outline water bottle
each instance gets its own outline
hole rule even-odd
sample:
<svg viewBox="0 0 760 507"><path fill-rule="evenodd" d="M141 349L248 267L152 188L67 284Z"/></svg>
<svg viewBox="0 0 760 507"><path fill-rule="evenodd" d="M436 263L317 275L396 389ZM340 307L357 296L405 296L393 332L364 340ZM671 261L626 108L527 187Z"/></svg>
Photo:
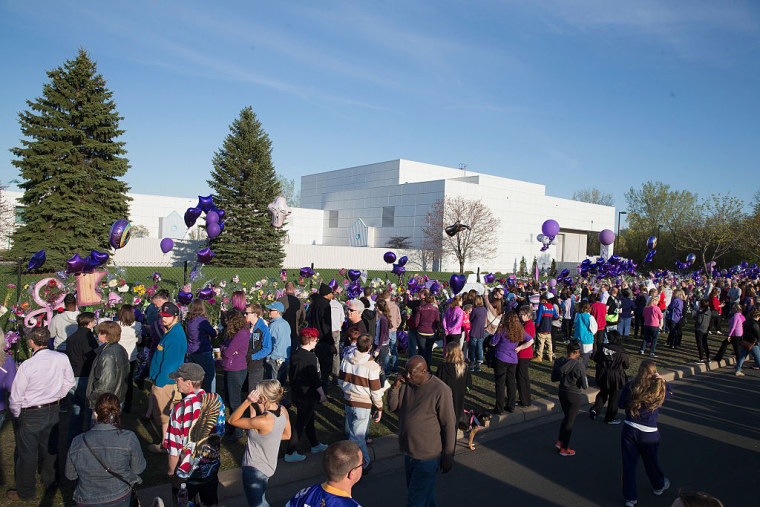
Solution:
<svg viewBox="0 0 760 507"><path fill-rule="evenodd" d="M186 488L186 484L182 483L179 491L177 494L177 507L188 507L188 492Z"/></svg>

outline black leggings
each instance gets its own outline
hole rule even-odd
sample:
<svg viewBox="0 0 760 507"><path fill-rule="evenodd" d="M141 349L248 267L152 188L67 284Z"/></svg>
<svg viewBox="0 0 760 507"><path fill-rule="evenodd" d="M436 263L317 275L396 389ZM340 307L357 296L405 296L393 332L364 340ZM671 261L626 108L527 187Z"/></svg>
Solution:
<svg viewBox="0 0 760 507"><path fill-rule="evenodd" d="M570 392L563 390L559 390L559 399L564 415L560 428L558 438L561 448L565 449L569 448L569 443L572 432L574 421L578 413L581 406L581 397L579 393Z"/></svg>
<svg viewBox="0 0 760 507"><path fill-rule="evenodd" d="M518 358L518 361L516 371L516 381L519 400L521 406L529 406L531 403L531 393L529 373L529 365L531 361L531 358Z"/></svg>
<svg viewBox="0 0 760 507"><path fill-rule="evenodd" d="M291 454L296 451L299 443L305 433L310 443L311 447L316 447L319 443L315 428L315 414L316 402L312 401L308 401L294 400L294 404L297 410L296 422L291 435L287 448L287 453Z"/></svg>
<svg viewBox="0 0 760 507"><path fill-rule="evenodd" d="M676 348L680 347L682 339L682 331L685 319L681 318L678 323L674 324L670 321L668 321L669 327L669 333L667 341L668 345Z"/></svg>
<svg viewBox="0 0 760 507"><path fill-rule="evenodd" d="M695 334L699 356L699 360L705 360L709 361L709 351L708 340L709 334L696 331ZM722 356L722 352L726 349L723 346L718 355Z"/></svg>
<svg viewBox="0 0 760 507"><path fill-rule="evenodd" d="M516 394L516 382L515 375L517 367L517 363L508 363L495 359L494 375L496 398L496 412L501 414L505 409L505 383L507 393L506 410L510 412L514 410Z"/></svg>
<svg viewBox="0 0 760 507"><path fill-rule="evenodd" d="M713 312L710 323L709 328L717 332L720 332L721 322L721 317L718 313Z"/></svg>
<svg viewBox="0 0 760 507"><path fill-rule="evenodd" d="M738 342L741 341L741 337L732 336L724 339L721 344L717 353L714 359L717 361L721 361L729 343L731 343L735 356L738 361L739 353L739 349ZM700 357L701 359L701 352Z"/></svg>

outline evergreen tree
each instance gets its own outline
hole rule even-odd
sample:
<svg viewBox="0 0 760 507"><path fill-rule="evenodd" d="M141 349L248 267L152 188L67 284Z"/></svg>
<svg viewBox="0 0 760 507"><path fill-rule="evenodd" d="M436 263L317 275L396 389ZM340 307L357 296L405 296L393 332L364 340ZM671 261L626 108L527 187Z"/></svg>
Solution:
<svg viewBox="0 0 760 507"><path fill-rule="evenodd" d="M84 49L80 49L76 58L47 73L50 81L43 86L42 96L26 103L30 109L18 114L23 137L20 147L10 149L17 158L11 162L21 171L25 225L14 231L12 255L27 258L40 249L47 249L47 269L61 269L64 260L78 251L83 258L93 249L108 251L108 231L113 222L128 215L128 185L119 179L125 175L129 167L123 142L115 140L124 132L119 127L120 116L105 81Z"/></svg>
<svg viewBox="0 0 760 507"><path fill-rule="evenodd" d="M526 273L527 267L525 258L524 255L521 259L519 266L519 274L523 277Z"/></svg>
<svg viewBox="0 0 760 507"><path fill-rule="evenodd" d="M271 160L271 141L250 106L242 110L238 118L233 122L220 150L213 156L211 178L208 182L214 193L214 202L219 209L226 211L224 232L211 241L211 248L216 254L214 265L237 267L281 267L284 258L283 241L286 232L271 225L271 216L266 206L280 194L281 186Z"/></svg>

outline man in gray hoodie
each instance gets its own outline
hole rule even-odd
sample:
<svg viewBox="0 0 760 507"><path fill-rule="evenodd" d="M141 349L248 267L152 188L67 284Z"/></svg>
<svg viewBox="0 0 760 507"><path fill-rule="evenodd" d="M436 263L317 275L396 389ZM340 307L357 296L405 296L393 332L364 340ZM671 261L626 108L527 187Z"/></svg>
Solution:
<svg viewBox="0 0 760 507"><path fill-rule="evenodd" d="M64 311L54 316L51 320L48 326L53 342L52 349L63 352L66 348L66 341L69 336L78 330L77 317L79 313L77 306L76 298L74 294L69 293L64 298Z"/></svg>

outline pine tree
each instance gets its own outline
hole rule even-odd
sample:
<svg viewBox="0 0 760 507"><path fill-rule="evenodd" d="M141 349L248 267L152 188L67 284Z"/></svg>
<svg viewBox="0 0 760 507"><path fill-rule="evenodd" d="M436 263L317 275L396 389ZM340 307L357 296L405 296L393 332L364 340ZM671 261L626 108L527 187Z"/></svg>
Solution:
<svg viewBox="0 0 760 507"><path fill-rule="evenodd" d="M237 267L281 267L285 256L282 244L286 232L271 225L271 216L266 206L280 194L281 188L271 158L271 141L250 106L242 110L238 118L233 122L220 150L213 156L211 178L208 182L214 193L214 202L219 209L225 209L225 230L211 242L211 248L216 254L214 265Z"/></svg>
<svg viewBox="0 0 760 507"><path fill-rule="evenodd" d="M526 273L527 267L525 258L524 255L521 259L519 266L519 274L523 277Z"/></svg>
<svg viewBox="0 0 760 507"><path fill-rule="evenodd" d="M25 224L13 233L12 255L26 258L43 248L47 251L46 269L62 269L64 260L77 252L84 257L93 249L109 251L108 234L113 221L128 216L128 185L119 179L125 175L129 167L123 142L115 140L124 132L119 127L120 117L104 79L85 50L81 48L76 58L47 73L50 81L43 86L42 96L26 103L30 109L18 114L23 137L20 147L10 150L19 159L11 161L20 171Z"/></svg>

